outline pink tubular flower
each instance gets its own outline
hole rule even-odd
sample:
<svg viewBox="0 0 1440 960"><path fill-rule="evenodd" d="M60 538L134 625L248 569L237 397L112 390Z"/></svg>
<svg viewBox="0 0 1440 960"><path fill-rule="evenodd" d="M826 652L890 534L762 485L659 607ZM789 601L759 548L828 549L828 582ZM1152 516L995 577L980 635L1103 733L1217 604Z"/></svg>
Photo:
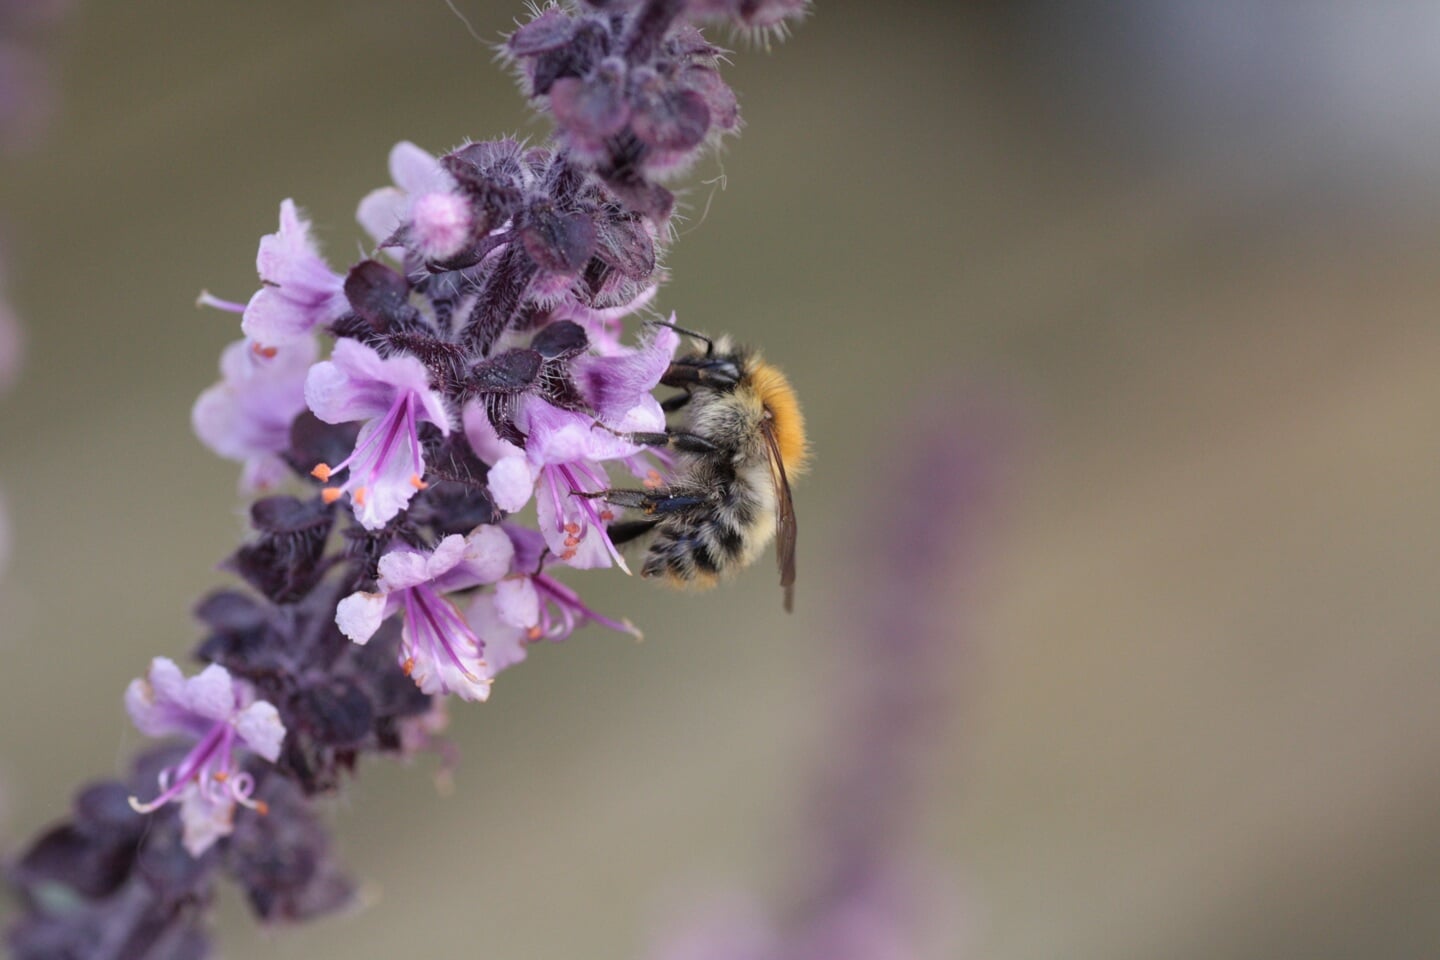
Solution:
<svg viewBox="0 0 1440 960"><path fill-rule="evenodd" d="M201 393L192 410L192 427L201 441L218 455L244 463L240 484L242 493L264 492L277 486L289 472L279 454L289 448L291 423L306 407L304 389L306 374L318 353L314 339L306 337L268 350L248 340L231 343L222 354L220 368L223 380Z"/></svg>
<svg viewBox="0 0 1440 960"><path fill-rule="evenodd" d="M497 583L494 591L478 595L467 611L467 619L478 634L486 638L487 660L493 674L525 659L527 645L542 640L563 641L588 620L643 640L643 634L628 620L613 620L586 606L575 591L540 571L546 543L540 535L526 528L508 527L507 531L516 550L512 572Z"/></svg>
<svg viewBox="0 0 1440 960"><path fill-rule="evenodd" d="M466 537L449 535L429 554L408 548L393 551L380 558L378 593L357 592L339 602L335 620L341 631L355 643L367 644L384 620L399 610L403 615L400 661L406 673L428 694L454 693L467 700L487 700L493 675L483 656L485 644L443 593L495 582L508 572L515 551L508 537L496 526L482 526Z"/></svg>
<svg viewBox="0 0 1440 960"><path fill-rule="evenodd" d="M329 424L365 420L352 454L338 465L319 464L312 473L324 482L341 469L350 470L344 485L325 491L330 502L349 492L357 518L366 529L380 529L405 508L417 490L424 488L424 461L418 431L420 421L435 423L446 436L450 433L449 417L441 395L429 386L427 370L419 360L409 356L382 358L373 348L348 338L337 341L331 360L313 365L303 387L306 401L316 416Z"/></svg>
<svg viewBox="0 0 1440 960"><path fill-rule="evenodd" d="M236 763L236 747L245 748L273 763L277 761L286 731L273 704L256 699L248 686L232 679L226 668L212 664L188 680L173 661L159 656L152 661L146 677L132 681L125 694L125 705L138 730L151 737L178 735L192 738L197 742L181 762L162 771L159 779L160 795L145 804L132 796L130 805L139 813L149 813L172 801L180 803L184 846L197 858L217 840L233 831L234 805L240 804L265 813L265 804L251 799L255 780Z"/></svg>
<svg viewBox="0 0 1440 960"><path fill-rule="evenodd" d="M308 336L316 327L333 323L350 309L343 290L344 277L330 270L310 235L310 224L299 213L292 199L281 203L278 232L261 237L256 265L263 285L244 308L241 328L247 337L267 347L282 345Z"/></svg>

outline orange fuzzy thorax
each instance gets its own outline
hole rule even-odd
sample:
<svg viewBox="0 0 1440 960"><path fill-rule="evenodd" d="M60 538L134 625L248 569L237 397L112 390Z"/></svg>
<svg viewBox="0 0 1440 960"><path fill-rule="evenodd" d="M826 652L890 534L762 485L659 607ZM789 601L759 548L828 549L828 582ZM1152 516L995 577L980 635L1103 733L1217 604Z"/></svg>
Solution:
<svg viewBox="0 0 1440 960"><path fill-rule="evenodd" d="M757 358L752 364L750 379L763 405L771 414L776 438L787 475L799 474L806 469L809 453L805 432L804 418L794 391L785 376L775 367Z"/></svg>

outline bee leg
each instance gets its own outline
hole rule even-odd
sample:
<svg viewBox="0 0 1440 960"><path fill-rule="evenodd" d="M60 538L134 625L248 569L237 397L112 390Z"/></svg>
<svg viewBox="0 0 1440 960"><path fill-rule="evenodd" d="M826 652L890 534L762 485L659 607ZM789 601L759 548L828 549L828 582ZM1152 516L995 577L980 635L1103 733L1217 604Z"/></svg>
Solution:
<svg viewBox="0 0 1440 960"><path fill-rule="evenodd" d="M607 528L607 532L613 545L620 546L634 540L653 530L656 520L652 519L625 521L610 524Z"/></svg>
<svg viewBox="0 0 1440 960"><path fill-rule="evenodd" d="M688 404L692 398L692 394L688 391L672 396L661 402L662 410L667 413L678 411Z"/></svg>
<svg viewBox="0 0 1440 960"><path fill-rule="evenodd" d="M616 433L616 435L640 445L658 447L665 447L686 453L713 453L721 449L715 443L697 434L674 431L662 433L650 432Z"/></svg>
<svg viewBox="0 0 1440 960"><path fill-rule="evenodd" d="M675 362L670 365L660 379L661 384L671 387L683 387L698 385L711 387L724 391L734 387L740 379L740 372L735 362L729 359L713 359L708 358L689 362Z"/></svg>
<svg viewBox="0 0 1440 960"><path fill-rule="evenodd" d="M591 499L602 499L613 505L642 510L646 516L657 517L687 511L706 504L706 498L691 496L679 496L641 490L621 489L614 489L592 492L572 491L573 495Z"/></svg>

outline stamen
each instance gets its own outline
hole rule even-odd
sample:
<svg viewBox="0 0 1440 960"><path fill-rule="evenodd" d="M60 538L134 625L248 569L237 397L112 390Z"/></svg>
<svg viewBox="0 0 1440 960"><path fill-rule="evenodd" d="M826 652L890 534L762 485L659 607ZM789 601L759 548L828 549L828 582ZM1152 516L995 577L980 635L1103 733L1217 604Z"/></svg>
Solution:
<svg viewBox="0 0 1440 960"><path fill-rule="evenodd" d="M342 496L343 492L340 488L332 487L328 487L323 489L321 494L323 503L332 504L339 500Z"/></svg>
<svg viewBox="0 0 1440 960"><path fill-rule="evenodd" d="M421 479L420 474L412 474L409 483L417 490L424 490L428 488L429 484Z"/></svg>
<svg viewBox="0 0 1440 960"><path fill-rule="evenodd" d="M332 468L324 463L319 463L311 470L311 475L323 482L328 482L333 472Z"/></svg>
<svg viewBox="0 0 1440 960"><path fill-rule="evenodd" d="M271 346L264 346L255 342L252 346L252 352L258 356L266 360L273 359L278 353L278 348Z"/></svg>
<svg viewBox="0 0 1440 960"><path fill-rule="evenodd" d="M356 488L352 493L352 499L355 504L362 507L366 504L367 492L366 487L362 486Z"/></svg>
<svg viewBox="0 0 1440 960"><path fill-rule="evenodd" d="M416 663L415 658L412 656L406 658L401 664L403 673L408 677L412 674Z"/></svg>
<svg viewBox="0 0 1440 960"><path fill-rule="evenodd" d="M237 302L224 300L214 296L207 290L202 290L196 301L196 307L208 307L232 313L244 313L245 305Z"/></svg>

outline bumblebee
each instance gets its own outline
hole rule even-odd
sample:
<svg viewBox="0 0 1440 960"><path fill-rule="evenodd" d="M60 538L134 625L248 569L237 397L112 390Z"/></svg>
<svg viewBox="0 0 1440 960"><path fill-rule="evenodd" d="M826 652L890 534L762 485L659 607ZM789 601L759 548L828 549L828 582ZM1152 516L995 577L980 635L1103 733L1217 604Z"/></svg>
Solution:
<svg viewBox="0 0 1440 960"><path fill-rule="evenodd" d="M608 530L616 545L654 533L642 566L642 576L661 577L678 586L707 586L755 561L774 537L786 611L793 609L797 529L789 478L804 470L808 456L803 417L795 393L784 375L752 349L734 344L728 336L714 340L677 327L673 328L702 342L705 348L675 357L659 383L683 391L661 404L667 412L680 414L667 432L626 434L635 442L671 450L678 458L665 483L654 477L654 490L610 490L594 494L612 504L642 511L640 518L613 523Z"/></svg>

